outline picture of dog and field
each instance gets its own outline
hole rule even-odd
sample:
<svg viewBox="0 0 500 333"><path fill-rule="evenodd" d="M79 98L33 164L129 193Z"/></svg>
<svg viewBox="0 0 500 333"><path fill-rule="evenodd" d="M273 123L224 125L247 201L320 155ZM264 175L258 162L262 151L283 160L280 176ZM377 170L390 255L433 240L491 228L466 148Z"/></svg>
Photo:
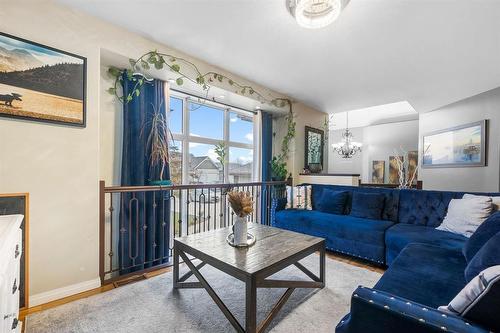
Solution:
<svg viewBox="0 0 500 333"><path fill-rule="evenodd" d="M85 72L86 62L84 58L8 35L0 33L0 116L12 117L60 123L81 126L85 126Z"/></svg>

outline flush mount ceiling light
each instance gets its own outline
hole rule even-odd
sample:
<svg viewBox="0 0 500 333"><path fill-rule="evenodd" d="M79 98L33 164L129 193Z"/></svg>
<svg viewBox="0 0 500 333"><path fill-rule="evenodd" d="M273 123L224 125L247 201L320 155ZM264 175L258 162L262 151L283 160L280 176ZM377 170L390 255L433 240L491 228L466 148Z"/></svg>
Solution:
<svg viewBox="0 0 500 333"><path fill-rule="evenodd" d="M341 0L289 0L289 7L290 11L300 26L311 29L316 29L324 27L332 23L337 19L341 12L342 8Z"/></svg>

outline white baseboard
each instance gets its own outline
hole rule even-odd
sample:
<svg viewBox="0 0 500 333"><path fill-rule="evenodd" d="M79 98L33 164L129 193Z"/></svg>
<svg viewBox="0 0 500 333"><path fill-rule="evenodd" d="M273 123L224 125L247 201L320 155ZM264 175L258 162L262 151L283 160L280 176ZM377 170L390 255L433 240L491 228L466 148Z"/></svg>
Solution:
<svg viewBox="0 0 500 333"><path fill-rule="evenodd" d="M33 295L29 297L29 306L31 307L43 304L69 296L93 289L97 288L101 286L101 282L99 278L94 279L86 281L64 287Z"/></svg>

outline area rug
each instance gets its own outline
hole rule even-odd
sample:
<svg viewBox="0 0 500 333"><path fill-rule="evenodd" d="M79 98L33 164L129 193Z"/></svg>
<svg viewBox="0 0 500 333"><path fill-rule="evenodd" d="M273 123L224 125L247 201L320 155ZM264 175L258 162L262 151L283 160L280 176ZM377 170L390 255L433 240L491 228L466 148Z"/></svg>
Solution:
<svg viewBox="0 0 500 333"><path fill-rule="evenodd" d="M27 316L26 333L53 333L58 332L71 333L122 332L126 333L146 332L150 333L161 332L235 332L225 317L204 289L192 289L172 290L172 272L117 288L110 291ZM326 287L322 289L296 289L266 331L275 333L306 332L333 332L337 323L349 310L351 294L358 285L372 287L380 277L380 273L327 258L326 265ZM201 271L225 303L244 327L245 300L245 289L243 283L209 266L205 266ZM258 322L263 319L284 291L283 289L258 289ZM304 274L293 266L272 277L286 279L307 280ZM300 261L314 272L318 272L319 257L315 254ZM183 265L181 269L181 275L187 268Z"/></svg>

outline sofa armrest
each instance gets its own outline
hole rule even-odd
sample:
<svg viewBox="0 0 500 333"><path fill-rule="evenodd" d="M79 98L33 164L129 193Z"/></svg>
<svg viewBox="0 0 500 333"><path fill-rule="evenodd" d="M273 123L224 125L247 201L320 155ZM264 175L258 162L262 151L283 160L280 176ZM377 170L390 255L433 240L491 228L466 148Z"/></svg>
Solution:
<svg viewBox="0 0 500 333"><path fill-rule="evenodd" d="M271 210L270 214L271 222L271 226L275 226L275 216L276 212L281 210L285 209L287 201L287 200L286 196L285 198L273 198L271 202Z"/></svg>
<svg viewBox="0 0 500 333"><path fill-rule="evenodd" d="M475 324L469 322L458 316L446 314L436 309L425 306L391 294L369 288L362 287L358 287L354 292L351 299L351 312L337 326L336 333L352 333L373 332L371 333L396 332L414 333L421 332L459 332L486 333L490 332Z"/></svg>

